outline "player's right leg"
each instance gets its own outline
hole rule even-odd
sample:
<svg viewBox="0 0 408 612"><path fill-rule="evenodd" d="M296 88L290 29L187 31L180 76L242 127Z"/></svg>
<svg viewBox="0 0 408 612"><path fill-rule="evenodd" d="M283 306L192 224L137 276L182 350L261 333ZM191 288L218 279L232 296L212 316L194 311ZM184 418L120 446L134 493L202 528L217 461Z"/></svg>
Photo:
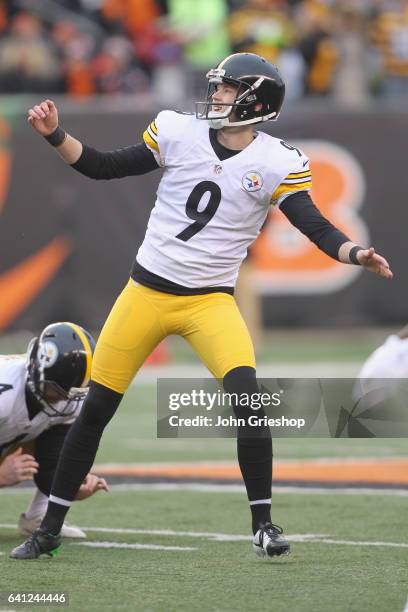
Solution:
<svg viewBox="0 0 408 612"><path fill-rule="evenodd" d="M13 550L10 557L20 559L35 558L44 553L49 554L60 545L59 535L66 515L84 479L92 467L104 428L113 416L125 392L138 370L152 351L167 334L162 322L159 299L161 295L134 283L131 279L118 298L100 334L93 359L90 388L80 415L71 428L65 439L54 478L47 511L40 528L25 543Z"/></svg>
<svg viewBox="0 0 408 612"><path fill-rule="evenodd" d="M251 338L233 297L222 292L200 296L193 296L186 298L185 314L182 334L214 376L223 383L224 391L239 399L233 406L235 415L246 424L237 427L237 449L238 461L247 492L252 517L253 543L254 549L258 556L270 557L289 553L289 543L282 534L281 528L271 523L272 445L270 429L266 426L248 426L248 419L253 413L244 399L253 394L258 397L259 391L256 375L255 357ZM256 410L259 417L264 416L263 410Z"/></svg>

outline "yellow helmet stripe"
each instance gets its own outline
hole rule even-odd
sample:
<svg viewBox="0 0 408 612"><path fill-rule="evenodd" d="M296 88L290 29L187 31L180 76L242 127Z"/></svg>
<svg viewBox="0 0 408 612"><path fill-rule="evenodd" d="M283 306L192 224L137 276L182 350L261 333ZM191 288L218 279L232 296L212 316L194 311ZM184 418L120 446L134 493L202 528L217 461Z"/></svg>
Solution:
<svg viewBox="0 0 408 612"><path fill-rule="evenodd" d="M92 357L92 350L88 339L86 335L82 329L77 325L73 323L68 322L67 324L72 328L79 337L84 347L86 356L86 366L85 375L80 387L86 386L90 378L91 373Z"/></svg>

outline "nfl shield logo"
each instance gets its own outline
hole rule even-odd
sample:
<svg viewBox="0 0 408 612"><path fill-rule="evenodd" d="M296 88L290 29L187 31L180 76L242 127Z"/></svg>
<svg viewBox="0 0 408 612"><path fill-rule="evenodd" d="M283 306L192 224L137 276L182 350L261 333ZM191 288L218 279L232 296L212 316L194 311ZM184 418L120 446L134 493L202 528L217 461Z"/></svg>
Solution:
<svg viewBox="0 0 408 612"><path fill-rule="evenodd" d="M221 165L216 164L213 169L214 173L218 175L221 174L221 173L223 169Z"/></svg>

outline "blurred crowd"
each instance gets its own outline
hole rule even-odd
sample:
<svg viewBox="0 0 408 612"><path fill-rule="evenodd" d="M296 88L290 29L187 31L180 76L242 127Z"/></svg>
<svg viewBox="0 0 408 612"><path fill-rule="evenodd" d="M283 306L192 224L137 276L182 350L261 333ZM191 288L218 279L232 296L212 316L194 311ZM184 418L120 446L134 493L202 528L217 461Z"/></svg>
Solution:
<svg viewBox="0 0 408 612"><path fill-rule="evenodd" d="M288 85L288 97L293 100L308 96L332 96L348 104L364 102L369 96L396 96L408 93L408 0L0 0L0 91L5 92L66 93L71 96L86 97L96 94L153 94L165 103L178 102L181 96L197 96L199 85L207 69L216 65L224 57L239 50L259 53L279 66Z"/></svg>

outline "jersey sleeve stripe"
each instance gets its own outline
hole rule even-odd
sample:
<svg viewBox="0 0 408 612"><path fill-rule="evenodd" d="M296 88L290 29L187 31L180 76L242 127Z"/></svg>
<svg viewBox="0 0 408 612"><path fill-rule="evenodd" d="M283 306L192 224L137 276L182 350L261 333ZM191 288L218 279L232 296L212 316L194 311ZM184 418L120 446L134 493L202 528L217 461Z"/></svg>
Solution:
<svg viewBox="0 0 408 612"><path fill-rule="evenodd" d="M286 194L290 194L294 193L298 191L309 191L312 186L311 180L307 182L303 183L292 184L294 185L281 184L274 192L271 199L272 203L276 203L282 196Z"/></svg>
<svg viewBox="0 0 408 612"><path fill-rule="evenodd" d="M288 175L287 176L285 180L289 179L298 178L298 179L311 176L311 171L309 170L304 171L295 173L291 173Z"/></svg>
<svg viewBox="0 0 408 612"><path fill-rule="evenodd" d="M151 126L149 126L148 125L147 130L151 138L157 143L158 139L157 134L155 134L151 128Z"/></svg>
<svg viewBox="0 0 408 612"><path fill-rule="evenodd" d="M143 134L143 139L146 145L155 152L160 153L159 148L157 141L153 139L148 130L144 130L146 131Z"/></svg>
<svg viewBox="0 0 408 612"><path fill-rule="evenodd" d="M158 130L154 120L153 120L150 125L151 126L149 126L153 133L157 136L158 134Z"/></svg>
<svg viewBox="0 0 408 612"><path fill-rule="evenodd" d="M306 182L310 182L311 180L311 175L310 175L303 178L292 178L290 179L286 178L283 182L282 180L282 184L292 185L293 184L302 184Z"/></svg>

